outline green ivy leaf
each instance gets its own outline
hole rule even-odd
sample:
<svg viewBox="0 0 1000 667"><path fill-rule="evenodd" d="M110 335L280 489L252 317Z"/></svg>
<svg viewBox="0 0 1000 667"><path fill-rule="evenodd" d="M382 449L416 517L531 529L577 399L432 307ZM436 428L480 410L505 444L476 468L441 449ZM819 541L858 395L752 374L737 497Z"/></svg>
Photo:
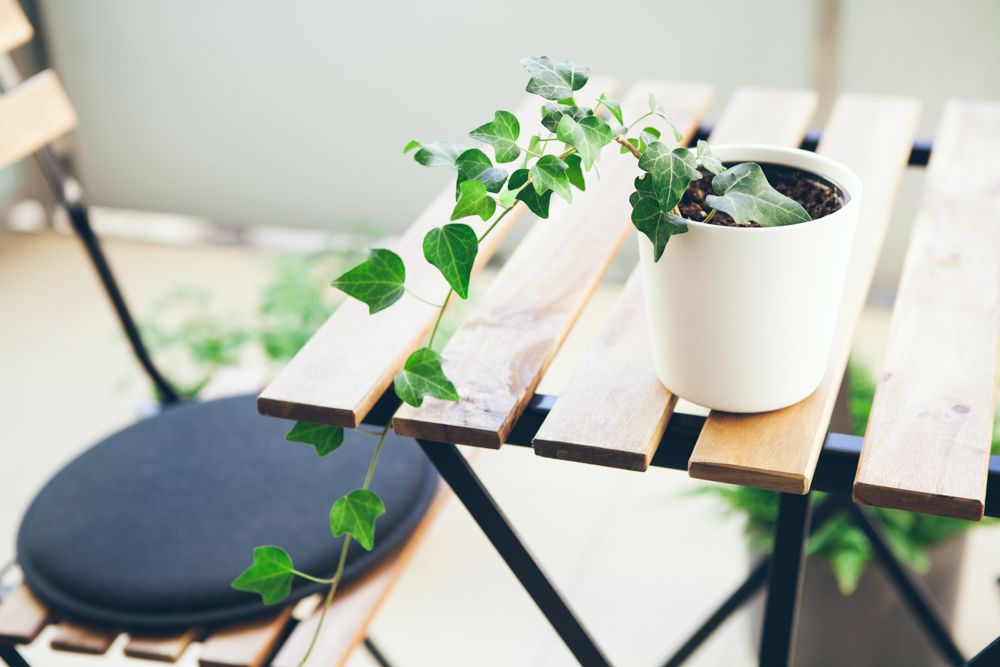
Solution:
<svg viewBox="0 0 1000 667"><path fill-rule="evenodd" d="M641 151L645 152L646 147L650 144L660 139L661 135L660 131L656 128L652 127L644 127L640 133Z"/></svg>
<svg viewBox="0 0 1000 667"><path fill-rule="evenodd" d="M446 400L457 401L459 396L454 386L444 374L441 364L441 356L429 348L420 348L413 352L406 361L404 367L396 376L394 382L395 392L400 399L411 406L420 407L425 396Z"/></svg>
<svg viewBox="0 0 1000 667"><path fill-rule="evenodd" d="M548 217L552 190L546 190L541 194L537 193L534 187L527 187L529 174L529 169L519 169L512 173L507 187L517 191L516 199L523 202L536 216L544 219Z"/></svg>
<svg viewBox="0 0 1000 667"><path fill-rule="evenodd" d="M602 93L597 100L606 107L619 124L624 124L621 103L616 99L609 96L605 93Z"/></svg>
<svg viewBox="0 0 1000 667"><path fill-rule="evenodd" d="M285 441L304 444L313 446L320 457L326 456L340 447L344 437L344 431L342 427L303 421L298 421L285 436Z"/></svg>
<svg viewBox="0 0 1000 667"><path fill-rule="evenodd" d="M659 261L671 236L687 232L688 228L687 223L684 219L671 213L664 213L659 203L654 196L644 196L642 192L634 203L631 218L634 226L652 242L654 250L654 261Z"/></svg>
<svg viewBox="0 0 1000 667"><path fill-rule="evenodd" d="M664 120L672 130L674 135L675 141L679 143L683 141L683 136L676 126L673 120L662 106L658 102L652 94L650 94L648 99L650 112Z"/></svg>
<svg viewBox="0 0 1000 667"><path fill-rule="evenodd" d="M500 207L505 208L509 208L516 203L518 191L516 190L505 189L498 195L497 202Z"/></svg>
<svg viewBox="0 0 1000 667"><path fill-rule="evenodd" d="M416 148L420 148L422 145L420 141L416 140L412 140L406 144L403 150L404 155L405 154Z"/></svg>
<svg viewBox="0 0 1000 667"><path fill-rule="evenodd" d="M405 266L401 258L392 251L384 249L372 249L366 261L356 266L332 281L331 286L368 305L370 315L378 312L392 305L404 294Z"/></svg>
<svg viewBox="0 0 1000 667"><path fill-rule="evenodd" d="M720 173L713 178L713 188L719 195L708 195L706 201L710 206L728 214L740 225L752 220L763 226L781 226L805 222L811 219L808 213L798 202L779 193L768 182L760 166L755 163L741 163Z"/></svg>
<svg viewBox="0 0 1000 667"><path fill-rule="evenodd" d="M275 546L259 546L254 548L253 555L253 564L241 573L231 584L232 588L239 590L256 593L260 595L264 604L273 605L281 602L287 598L290 593L294 576L292 558L282 549Z"/></svg>
<svg viewBox="0 0 1000 667"><path fill-rule="evenodd" d="M686 148L677 148L672 151L662 142L656 141L650 144L638 163L639 168L649 173L652 178L652 186L663 212L668 213L679 203L691 182L701 178L701 174L696 167L696 157Z"/></svg>
<svg viewBox="0 0 1000 667"><path fill-rule="evenodd" d="M712 151L708 143L703 140L698 140L696 147L696 155L698 164L714 174L718 174L725 170L723 163L719 159Z"/></svg>
<svg viewBox="0 0 1000 667"><path fill-rule="evenodd" d="M477 180L484 184L489 192L496 193L500 191L507 177L507 173L504 169L496 167L485 153L477 148L471 148L461 153L455 160L455 166L458 171L458 186L469 180Z"/></svg>
<svg viewBox="0 0 1000 667"><path fill-rule="evenodd" d="M378 495L367 489L357 489L338 499L330 509L330 526L333 536L337 537L346 533L350 534L352 538L366 550L371 551L374 545L375 520L385 513L385 505Z"/></svg>
<svg viewBox="0 0 1000 667"><path fill-rule="evenodd" d="M584 168L589 170L597 159L602 148L611 142L613 138L611 129L605 121L595 116L590 116L578 121L565 114L560 121L557 130L557 139L575 148L582 159Z"/></svg>
<svg viewBox="0 0 1000 667"><path fill-rule="evenodd" d="M486 222L496 210L496 201L489 196L486 186L479 180L467 180L459 184L459 196L450 218L453 221L464 217L476 215Z"/></svg>
<svg viewBox="0 0 1000 667"><path fill-rule="evenodd" d="M414 156L415 161L424 166L433 167L439 166L454 167L457 157L468 148L467 147L445 141L440 141L424 144L415 140L408 143L404 149L404 153L408 152L414 148L419 147Z"/></svg>
<svg viewBox="0 0 1000 667"><path fill-rule="evenodd" d="M449 284L462 299L467 299L471 273L478 249L478 238L476 232L466 224L454 223L430 230L425 236L423 243L423 253L429 263L438 268ZM479 184L483 195L486 196L485 189L479 181L468 181L462 185ZM465 196L464 190L459 205Z"/></svg>
<svg viewBox="0 0 1000 667"><path fill-rule="evenodd" d="M545 56L523 58L521 63L531 76L525 90L550 100L559 100L571 97L573 92L583 87L589 78L590 74L589 68L568 62L556 62Z"/></svg>
<svg viewBox="0 0 1000 667"><path fill-rule="evenodd" d="M582 160L580 156L576 154L571 154L563 160L568 166L566 173L570 184L576 187L581 191L585 191L586 185L582 167Z"/></svg>
<svg viewBox="0 0 1000 667"><path fill-rule="evenodd" d="M545 190L551 190L568 202L572 202L572 194L567 172L569 165L555 155L545 155L537 160L530 168L530 175L535 192L540 195L544 194Z"/></svg>
<svg viewBox="0 0 1000 667"><path fill-rule="evenodd" d="M593 115L592 109L586 107L568 106L551 102L545 104L542 110L542 125L551 132L557 132L558 125L564 116L568 116L578 121Z"/></svg>
<svg viewBox="0 0 1000 667"><path fill-rule="evenodd" d="M495 112L494 120L471 131L470 136L493 146L495 151L497 163L504 163L516 160L520 154L520 149L516 143L520 133L520 125L514 114L501 110Z"/></svg>

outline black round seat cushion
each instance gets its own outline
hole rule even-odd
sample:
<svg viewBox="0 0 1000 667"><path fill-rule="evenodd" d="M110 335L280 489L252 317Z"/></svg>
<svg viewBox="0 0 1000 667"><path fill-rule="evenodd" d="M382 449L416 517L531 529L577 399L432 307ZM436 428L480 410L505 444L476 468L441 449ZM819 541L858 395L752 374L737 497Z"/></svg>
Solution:
<svg viewBox="0 0 1000 667"><path fill-rule="evenodd" d="M362 485L377 438L347 430L342 448L321 459L312 447L283 441L290 423L257 415L254 395L172 407L107 438L67 465L39 493L24 516L18 535L17 553L28 587L52 608L78 619L125 629L164 630L229 622L268 611L256 594L231 589L230 582L251 564L255 545L277 545L289 552L297 569L318 576L331 576L344 538L331 537L328 510L338 497ZM389 434L371 488L383 498L388 511L376 521L376 545L372 553L352 544L343 582L358 578L405 540L423 516L436 490L437 474L415 442ZM291 599L297 599L326 588L297 578Z"/></svg>

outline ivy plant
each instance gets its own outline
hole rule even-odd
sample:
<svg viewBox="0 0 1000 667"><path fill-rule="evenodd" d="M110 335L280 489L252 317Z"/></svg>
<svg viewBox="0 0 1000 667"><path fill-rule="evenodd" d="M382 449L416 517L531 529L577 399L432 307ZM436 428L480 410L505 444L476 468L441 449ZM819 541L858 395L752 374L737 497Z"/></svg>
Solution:
<svg viewBox="0 0 1000 667"><path fill-rule="evenodd" d="M394 391L403 402L419 407L427 397L457 402L461 391L447 378L441 356L434 348L443 313L454 296L466 300L480 243L518 206L523 205L540 218L548 218L552 195L572 204L574 190L585 191L587 173L593 171L608 146L618 144L620 155L636 160L639 171L630 200L632 224L653 243L655 261L659 261L670 238L689 229L678 208L691 183L702 178L702 168L714 176L708 221L720 210L740 222L751 220L762 226L796 224L810 219L802 206L771 188L758 164L745 163L727 167L713 154L707 142L699 141L694 149L678 145L685 138L660 103L650 95L647 110L627 124L621 103L603 91L587 106L575 98L591 77L589 67L539 56L520 61L529 76L526 91L543 98L540 110L541 131L526 133L514 113L497 109L491 118L468 134L492 150L492 159L483 149L444 141L410 141L402 150L422 166L444 168L455 172L455 203L448 222L427 232L422 245L424 259L441 273L449 289L440 302L411 292L407 287L404 259L388 248L372 249L367 259L333 280L332 286L366 305L372 315L409 296L437 307L438 315L425 345L411 353L394 379ZM366 549L373 549L376 522L386 509L370 485L389 426L380 431L363 486L336 500L330 511L331 535L345 536L334 574L326 579L294 570L291 556L276 546L257 547L252 565L233 582L234 587L258 593L266 604L280 603L290 594L294 577L330 584L322 612L324 616L343 573L349 545L353 539ZM344 437L341 427L298 422L287 435L289 441L311 445L324 457L339 447ZM468 220L477 218L484 229L480 234Z"/></svg>

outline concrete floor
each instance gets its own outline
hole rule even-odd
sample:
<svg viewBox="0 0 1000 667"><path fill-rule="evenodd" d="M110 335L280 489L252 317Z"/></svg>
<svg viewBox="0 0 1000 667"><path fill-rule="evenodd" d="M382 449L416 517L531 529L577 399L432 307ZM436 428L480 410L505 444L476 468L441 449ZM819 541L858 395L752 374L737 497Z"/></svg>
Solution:
<svg viewBox="0 0 1000 667"><path fill-rule="evenodd" d="M739 521L721 518L714 500L690 493L702 485L677 472L657 470L639 474L545 460L517 447L480 454L475 466L518 529L617 665L657 665L746 574L747 563ZM102 436L133 421L149 392L127 351L89 267L73 238L50 234L0 236L0 402L5 407L0 450L0 563L10 558L19 517L35 492L58 468ZM399 665L561 666L575 663L464 510L452 502L440 517L375 622L371 633ZM137 313L178 284L209 289L220 308L251 309L265 275L266 254L245 248L216 246L171 247L118 241L107 243L110 255ZM973 531L962 588L957 634L965 649L973 651L1000 633L1000 611L995 584L1000 537L997 526ZM619 286L602 286L543 383L542 391L557 393L612 304ZM689 664L735 667L755 664L747 616L740 614L729 622ZM105 659L52 653L43 638L24 652L39 666L136 664L122 660L120 642ZM863 319L860 354L877 363L888 319L883 311L869 311ZM374 664L361 650L349 662L356 667Z"/></svg>

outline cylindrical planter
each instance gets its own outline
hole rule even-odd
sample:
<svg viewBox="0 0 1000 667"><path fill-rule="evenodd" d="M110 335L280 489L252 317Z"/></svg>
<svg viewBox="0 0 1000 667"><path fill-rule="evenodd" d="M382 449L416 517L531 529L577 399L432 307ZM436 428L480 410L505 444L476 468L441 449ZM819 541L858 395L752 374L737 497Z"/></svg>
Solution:
<svg viewBox="0 0 1000 667"><path fill-rule="evenodd" d="M660 261L653 263L651 241L639 233L640 260L655 371L662 383L676 395L708 408L734 412L761 412L785 407L803 399L816 389L825 373L861 200L862 186L857 174L840 163L808 151L760 145L713 145L713 151L724 163L753 162L788 166L814 173L841 188L847 197L843 207L829 215L796 225L760 228L730 227L688 221L688 232L671 238Z"/></svg>
<svg viewBox="0 0 1000 667"><path fill-rule="evenodd" d="M891 666L920 667L945 667L948 663L940 655L877 562L870 563L853 595L842 596L829 566L818 557L812 555L807 561L798 618L793 665L804 667L886 667ZM923 578L949 625L954 622L966 538L964 534L931 549L932 568ZM765 599L761 596L754 602L752 624L755 642L759 642Z"/></svg>

